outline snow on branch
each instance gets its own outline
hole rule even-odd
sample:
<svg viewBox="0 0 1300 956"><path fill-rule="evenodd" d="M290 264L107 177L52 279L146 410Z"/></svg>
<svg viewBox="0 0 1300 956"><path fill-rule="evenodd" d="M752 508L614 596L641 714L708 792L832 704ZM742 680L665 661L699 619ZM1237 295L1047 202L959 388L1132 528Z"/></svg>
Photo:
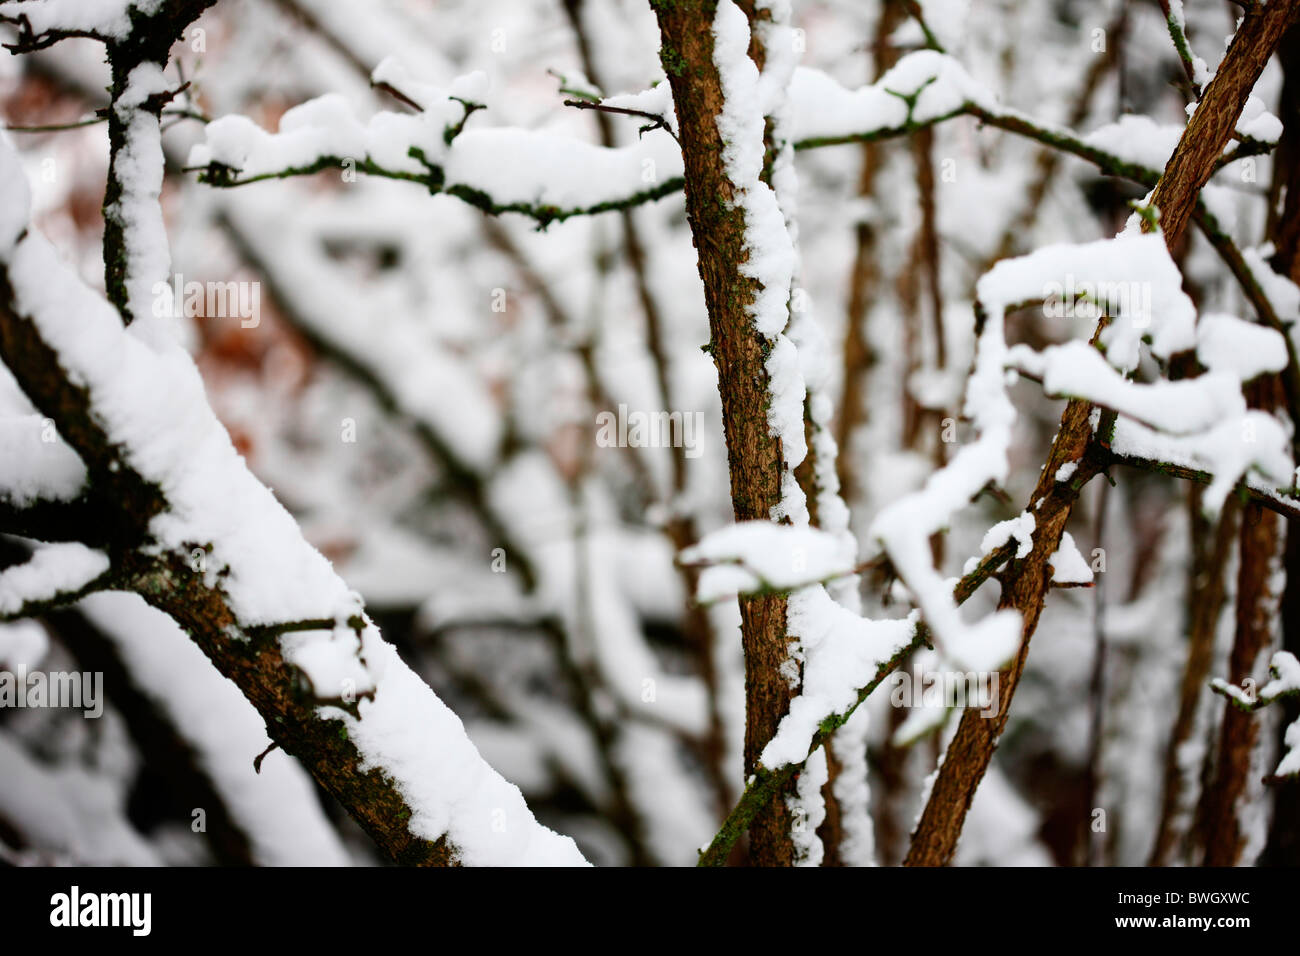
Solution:
<svg viewBox="0 0 1300 956"><path fill-rule="evenodd" d="M883 666L914 645L921 628L917 611L901 620L870 620L836 603L823 586L813 586L793 595L789 605L789 632L799 636L798 655L803 668L799 695L793 699L775 734L761 753L763 767L779 767L800 762L811 752L815 736L832 720L847 717L859 702L860 690L868 685Z"/></svg>
<svg viewBox="0 0 1300 956"><path fill-rule="evenodd" d="M376 85L398 91L421 111L415 115L380 112L363 125L340 96L328 94L285 113L277 133L266 132L242 115L225 117L207 125L207 140L193 147L188 164L210 186L229 187L332 170L416 182L435 194L452 195L493 216L512 211L533 218L541 227L573 217L630 208L677 193L683 186L681 153L667 137L645 136L635 145L613 150L550 134L504 129L460 132L481 90L481 79L463 78L445 92L414 82L394 61L385 61L371 76ZM976 83L956 60L932 49L907 54L876 83L850 91L817 69L797 67L788 88L790 145L797 150L899 137L962 115L1083 159L1105 172L1152 187L1177 137L1179 127L1133 129L1104 127L1088 137L999 105L992 93ZM1281 327L1258 275L1200 200L1196 220L1270 326ZM1272 149L1280 129L1279 122L1256 102L1242 116L1237 145L1225 151L1216 168ZM656 115L673 135L667 83L642 92L605 98L603 104ZM531 157L527 177L506 160L515 154Z"/></svg>
<svg viewBox="0 0 1300 956"><path fill-rule="evenodd" d="M966 114L992 126L1040 140L1123 175L1139 170L1158 176L1180 135L1183 127L1159 125L1145 116L1127 116L1086 136L999 104L995 95L972 78L956 59L934 50L920 50L904 56L876 82L850 91L818 69L803 67L796 70L790 92L795 117L794 136L796 148L804 149L850 142L892 138ZM1281 121L1252 96L1237 123L1238 144L1225 150L1219 166L1273 148L1281 134Z"/></svg>
<svg viewBox="0 0 1300 956"><path fill-rule="evenodd" d="M192 641L168 616L150 607L136 595L110 592L88 596L78 607L117 653L134 683L180 732L238 830L247 839L252 862L268 866L301 865L347 866L347 853L321 808L312 783L298 762L281 755L267 759L255 770L253 757L268 746L264 720L233 684L212 668Z"/></svg>
<svg viewBox="0 0 1300 956"><path fill-rule="evenodd" d="M492 215L513 211L530 217L543 226L575 216L625 208L668 195L683 188L681 153L670 137L650 135L625 148L606 148L551 134L509 128L462 130L485 90L486 79L481 73L460 78L446 92L415 82L394 64L387 60L374 73L376 80L397 90L420 110L415 113L379 112L362 124L343 97L331 93L297 106L282 116L277 133L265 132L247 118L235 115L217 119L206 126L206 140L193 148L187 166L200 170L200 181L223 187L336 169L420 183L432 193L452 195Z"/></svg>
<svg viewBox="0 0 1300 956"><path fill-rule="evenodd" d="M769 521L748 521L724 527L707 535L695 545L682 551L678 559L683 565L702 567L695 598L702 604L711 604L737 595L765 592L790 592L854 574L857 569L852 540L813 527L777 524Z"/></svg>
<svg viewBox="0 0 1300 956"><path fill-rule="evenodd" d="M986 485L1004 481L1016 411L1007 394L1008 370L1024 369L1040 377L1049 392L1095 401L1121 414L1108 441L1114 452L1157 461L1170 452L1207 468L1214 476L1205 504L1216 511L1230 488L1251 468L1274 482L1291 483L1294 470L1282 427L1270 414L1246 410L1239 377L1230 361L1196 380L1139 385L1124 377L1137 368L1144 340L1153 356L1162 360L1197 346L1195 311L1160 235L1128 235L1083 245L1063 244L999 263L977 283L977 308L981 323L974 371L968 382L964 411L975 427L975 438L919 490L883 510L870 530L911 592L942 648L1004 658L1020 639L1016 612L998 611L969 626L958 617L949 587L931 561L929 538ZM1078 340L1037 353L1024 346L1009 349L1004 336L1003 314L1022 302L1069 298L1073 306L1076 290L1085 290L1108 316L1095 347ZM1278 342L1271 340L1266 366L1279 363Z"/></svg>
<svg viewBox="0 0 1300 956"><path fill-rule="evenodd" d="M0 21L18 26L20 35L19 42L9 47L17 52L26 52L40 49L68 37L86 37L108 42L124 39L131 33L131 14L148 16L157 13L168 0L11 0L0 4Z"/></svg>
<svg viewBox="0 0 1300 956"><path fill-rule="evenodd" d="M15 26L19 32L17 42L5 45L15 53L28 53L46 48L64 39L76 37L92 39L121 48L131 48L131 55L137 63L144 59L163 61L171 44L185 26L217 0L0 0L0 22Z"/></svg>
<svg viewBox="0 0 1300 956"><path fill-rule="evenodd" d="M18 158L7 140L0 140L0 356L34 405L50 417L86 465L92 483L112 492L131 519L119 525L122 586L136 591L188 628L205 653L259 708L277 744L306 760L316 776L394 857L410 862L513 863L582 863L574 844L535 823L519 791L484 763L455 716L406 665L366 619L358 599L304 537L291 516L251 474L208 404L193 359L176 343L124 328L115 309L81 283L46 240L28 228L29 196ZM318 622L302 631L285 622Z"/></svg>
<svg viewBox="0 0 1300 956"><path fill-rule="evenodd" d="M80 492L85 483L85 468L70 447L60 439L51 421L43 416L15 408L12 414L0 414L0 498L19 507L24 507L39 499L70 500Z"/></svg>
<svg viewBox="0 0 1300 956"><path fill-rule="evenodd" d="M789 90L793 108L793 140L800 149L857 141L890 138L979 109L996 112L996 97L970 77L959 61L933 50L920 50L904 56L876 82L850 91L821 70L802 66L796 70Z"/></svg>
<svg viewBox="0 0 1300 956"><path fill-rule="evenodd" d="M928 626L914 616L898 621L871 622L833 603L820 586L806 590L811 602L804 610L813 609L819 619L818 630L806 629L815 636L822 657L807 705L800 705L800 714L795 720L783 721L758 771L748 781L744 792L726 818L710 845L701 852L699 866L723 866L731 849L760 808L791 779L836 731L852 722L861 705L912 652L926 644L932 635ZM954 585L951 594L957 605L966 601L1014 552L1013 546L1005 545L991 552ZM907 628L908 638L895 646L892 656L877 661L875 673L853 690L852 701L843 695L846 682L832 673L834 666L848 663L854 681L860 680L867 657L883 652L887 642L902 637L901 629ZM803 741L818 698L827 710L813 729L803 754L795 754L795 743Z"/></svg>
<svg viewBox="0 0 1300 956"><path fill-rule="evenodd" d="M1055 297L1087 290L1074 301L1090 298L1095 305L1089 317L1104 312L1109 318L1098 339L1100 351L1078 340L1037 352L1022 344L1008 350L1006 365L1040 381L1049 395L1083 399L1119 415L1110 434L1101 436L1115 454L1205 469L1214 476L1204 504L1216 513L1228 491L1248 472L1255 472L1273 487L1294 485L1294 465L1289 452L1289 437L1274 415L1247 409L1242 382L1266 371L1277 371L1287 365L1286 342L1278 332L1225 316L1209 316L1197 324L1193 306L1180 287L1181 277L1158 233L1105 240L1083 246L1049 247L997 267L979 282L980 304L990 313L1033 295ZM1175 353L1194 350L1205 358L1209 371L1193 379L1140 384L1126 377L1137 369L1143 340L1154 357L1166 363Z"/></svg>
<svg viewBox="0 0 1300 956"><path fill-rule="evenodd" d="M0 620L9 621L39 613L44 609L74 601L90 591L105 587L110 568L108 555L76 542L65 542L40 546L27 561L0 572Z"/></svg>
<svg viewBox="0 0 1300 956"><path fill-rule="evenodd" d="M1211 689L1227 699L1234 706L1248 712L1254 712L1284 698L1300 696L1300 661L1289 651L1277 651L1270 662L1270 681L1261 688L1235 686L1217 677L1211 684ZM1283 755L1274 774L1273 780L1300 775L1300 720L1296 720L1286 730L1284 740L1286 751Z"/></svg>
<svg viewBox="0 0 1300 956"><path fill-rule="evenodd" d="M170 256L160 200L164 170L160 115L162 107L173 98L160 64L146 61L131 68L120 85L115 84L110 112L111 159L104 208L105 223L104 246L108 295L127 323L141 318L143 327L150 328L158 321L153 317L154 287L170 274Z"/></svg>

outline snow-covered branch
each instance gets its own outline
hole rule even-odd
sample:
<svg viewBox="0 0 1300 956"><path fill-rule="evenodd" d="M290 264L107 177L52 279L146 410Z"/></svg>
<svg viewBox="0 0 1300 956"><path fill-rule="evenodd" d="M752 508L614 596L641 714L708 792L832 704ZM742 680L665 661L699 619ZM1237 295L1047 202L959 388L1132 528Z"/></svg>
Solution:
<svg viewBox="0 0 1300 956"><path fill-rule="evenodd" d="M111 579L110 562L107 555L77 542L65 542L40 546L26 562L0 571L0 621L10 621L32 616L61 605L70 603L91 592L108 587Z"/></svg>
<svg viewBox="0 0 1300 956"><path fill-rule="evenodd" d="M212 662L258 706L276 743L305 762L320 781L397 860L430 863L581 862L572 843L535 824L518 791L483 764L456 719L382 639L350 592L270 493L252 477L208 406L195 366L179 345L145 341L123 328L117 313L69 272L46 241L28 228L27 186L9 144L0 145L5 214L0 233L0 355L34 405L47 415L86 464L91 479L132 516L113 543L120 582L186 626ZM334 626L253 640L256 627L299 619L328 620ZM494 808L507 825L493 826Z"/></svg>
<svg viewBox="0 0 1300 956"><path fill-rule="evenodd" d="M1270 662L1270 680L1263 687L1246 689L1217 678L1211 683L1211 689L1228 700L1233 706L1248 713L1252 713L1283 699L1300 696L1300 661L1289 651L1277 651ZM1273 775L1273 780L1300 775L1300 720L1296 720L1285 730L1284 741L1286 749Z"/></svg>
<svg viewBox="0 0 1300 956"><path fill-rule="evenodd" d="M859 686L854 686L852 673L847 684L838 674L833 682L849 689L851 696L846 700L832 701L807 737L787 734L784 745L774 751L748 782L744 792L707 848L701 851L700 866L723 866L735 843L743 834L762 805L783 788L835 733L852 719L862 703L918 648L928 644L933 634L923 620L909 619L904 621L883 622L902 629L898 636L909 635L900 643L896 643L875 665L874 674ZM1015 547L1004 545L993 550L955 584L951 593L956 604L963 603L1012 556ZM884 648L851 647L860 642L861 634L851 634L842 649L858 657ZM828 660L830 671L844 664L843 658L837 661ZM850 613L840 608L830 613L844 615ZM801 753L788 749L790 745L803 748Z"/></svg>

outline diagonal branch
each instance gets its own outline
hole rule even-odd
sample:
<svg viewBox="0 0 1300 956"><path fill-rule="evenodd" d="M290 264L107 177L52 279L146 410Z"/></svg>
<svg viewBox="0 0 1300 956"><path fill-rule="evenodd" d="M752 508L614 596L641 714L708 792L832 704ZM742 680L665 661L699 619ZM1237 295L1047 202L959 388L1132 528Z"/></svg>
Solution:
<svg viewBox="0 0 1300 956"><path fill-rule="evenodd" d="M951 861L970 803L991 761L1025 663L1029 646L1050 585L1048 559L1057 548L1080 487L1101 470L1090 423L1092 408L1086 401L1069 401L1040 480L1029 501L1036 523L1031 554L1004 574L1001 607L1018 609L1024 619L1019 655L1000 675L998 716L987 720L968 708L949 747L913 836L905 865L939 866ZM1222 65L1183 134L1153 194L1168 247L1177 244L1197 202L1199 191L1208 181L1252 89L1287 24L1300 15L1300 1L1275 0L1263 8L1248 12L1231 44ZM1081 462L1070 485L1054 482L1055 469L1070 461Z"/></svg>
<svg viewBox="0 0 1300 956"><path fill-rule="evenodd" d="M698 866L721 866L725 864L733 846L749 826L757 812L797 774L812 755L830 740L834 732L848 721L856 710L918 647L929 645L929 630L923 623L918 626L911 642L900 648L890 660L883 662L872 681L858 691L857 702L843 713L828 717L814 736L808 753L803 760L773 769L761 768L754 774L738 802L727 816L711 843L701 854ZM1011 558L1019 544L1013 539L983 557L975 568L958 581L953 590L954 599L959 605L967 600Z"/></svg>

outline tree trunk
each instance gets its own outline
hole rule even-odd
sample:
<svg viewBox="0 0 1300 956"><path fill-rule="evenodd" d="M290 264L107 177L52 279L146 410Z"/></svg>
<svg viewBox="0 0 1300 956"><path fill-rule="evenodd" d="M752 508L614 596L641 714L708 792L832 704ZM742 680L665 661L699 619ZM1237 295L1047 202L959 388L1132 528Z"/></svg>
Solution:
<svg viewBox="0 0 1300 956"><path fill-rule="evenodd" d="M771 435L768 420L769 380L765 364L770 345L754 326L748 310L761 286L758 281L742 274L739 267L747 260L744 213L734 203L738 186L727 177L717 119L723 108L723 92L713 56L715 1L653 2L662 37L661 59L672 88L685 167L686 207L703 283L711 333L710 350L718 371L735 520L768 520L781 495L781 479L785 468L780 441ZM761 753L787 711L793 692L780 670L788 656L786 638L786 599L779 594L740 597L745 670L746 712L744 763L746 777L755 771ZM791 789L777 793L755 817L750 829L751 861L758 865L790 865L794 860L786 798Z"/></svg>
<svg viewBox="0 0 1300 956"><path fill-rule="evenodd" d="M1049 587L1048 558L1056 549L1080 487L1100 469L1086 457L1070 486L1058 485L1051 479L1059 465L1082 458L1093 446L1089 403L1073 399L1067 406L1040 482L1029 502L1036 521L1032 554L1022 561L1014 562L1003 578L1002 607L1019 609L1024 621L1020 651L1014 661L1000 674L998 716L987 720L970 708L965 712L939 772L915 832L905 864L936 866L951 862L971 800L991 760L1026 659L1029 644ZM1169 249L1177 245L1194 209L1198 194L1209 178L1254 85L1286 28L1300 15L1300 0L1276 0L1264 6L1254 5L1246 13L1213 80L1208 85L1153 193L1152 203L1160 212L1160 224Z"/></svg>

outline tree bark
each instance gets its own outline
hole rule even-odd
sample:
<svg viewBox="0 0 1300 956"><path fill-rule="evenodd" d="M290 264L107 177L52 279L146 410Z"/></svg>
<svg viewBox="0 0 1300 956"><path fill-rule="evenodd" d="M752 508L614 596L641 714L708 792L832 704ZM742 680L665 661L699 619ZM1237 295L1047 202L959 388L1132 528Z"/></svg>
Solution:
<svg viewBox="0 0 1300 956"><path fill-rule="evenodd" d="M998 715L987 720L973 710L966 710L944 760L914 834L905 864L932 866L950 863L972 798L989 765L1023 669L1029 645L1051 582L1046 559L1057 549L1079 489L1100 469L1093 455L1086 457L1069 486L1054 483L1056 468L1095 449L1089 419L1092 408L1086 401L1069 401L1039 484L1029 500L1036 522L1031 554L1011 567L1002 579L1003 592L999 607L1019 609L1023 618L1022 643L1016 659L1000 674ZM1153 195L1167 247L1174 248L1183 235L1201 189L1208 180L1253 87L1287 26L1300 14L1300 0L1275 0L1249 8L1220 66L1179 141Z"/></svg>
<svg viewBox="0 0 1300 956"><path fill-rule="evenodd" d="M1167 866L1180 836L1175 824L1182 804L1185 772L1179 761L1179 752L1192 737L1197 710L1205 690L1213 658L1217 627L1226 597L1226 567L1232 543L1236 538L1238 507L1234 498L1227 501L1216 525L1211 529L1200 513L1201 494L1196 486L1189 488L1189 507L1194 528L1192 566L1188 579L1188 603L1190 615L1187 643L1187 656L1179 697L1179 707L1165 754L1162 805L1149 866ZM1213 541L1209 547L1197 547L1198 542Z"/></svg>
<svg viewBox="0 0 1300 956"><path fill-rule="evenodd" d="M1246 100L1285 31L1300 15L1300 4L1295 0L1271 0L1267 4L1255 3L1248 8L1217 72L1207 87L1156 187L1152 200L1160 213L1160 224L1171 250L1186 227L1200 191L1207 182L1233 130Z"/></svg>
<svg viewBox="0 0 1300 956"><path fill-rule="evenodd" d="M1279 56L1283 70L1283 82L1278 113L1283 123L1283 133L1275 153L1268 234L1275 246L1271 267L1294 282L1300 282L1300 26L1292 26L1279 44ZM1272 792L1274 810L1264 850L1258 862L1262 865L1300 865L1300 778L1291 777L1276 781ZM1282 649L1300 656L1300 535L1289 523L1286 530L1285 562L1286 584L1282 598ZM1293 698L1278 702L1282 714L1277 743L1281 751L1285 729L1300 718L1300 701Z"/></svg>
<svg viewBox="0 0 1300 956"><path fill-rule="evenodd" d="M785 467L780 440L771 435L768 420L769 379L765 364L769 345L755 328L748 311L760 287L758 281L742 274L739 267L747 260L744 214L734 203L738 191L726 173L717 119L723 108L723 91L713 57L714 40L712 26L717 3L709 0L652 0L662 36L661 59L673 92L685 170L687 214L697 252L711 332L710 350L718 371L735 520L768 520L781 495L781 480ZM757 769L760 754L788 709L793 692L780 670L787 658L786 599L781 594L740 597L746 690L745 776ZM790 865L793 861L787 789L776 793L754 819L749 829L751 861L757 865Z"/></svg>
<svg viewBox="0 0 1300 956"><path fill-rule="evenodd" d="M1235 638L1229 661L1228 682L1240 686L1248 679L1261 680L1260 661L1274 637L1279 594L1274 591L1274 573L1279 564L1282 529L1280 516L1251 501L1244 506L1241 524ZM1246 794L1258 737L1259 717L1225 702L1214 776L1202 799L1201 840L1204 846L1204 866L1232 866L1238 863L1246 838L1238 810L1241 798ZM1276 404L1277 379L1271 375L1247 387L1252 407L1274 408Z"/></svg>
<svg viewBox="0 0 1300 956"><path fill-rule="evenodd" d="M1031 553L1023 559L1012 562L1002 577L1000 608L1015 608L1023 617L1021 646L1015 659L999 672L997 714L986 718L977 708L965 709L913 836L904 866L936 866L950 863L973 796L986 771L1008 716L1010 704L1024 668L1029 644L1043 606L1051 575L1048 560L1057 549L1079 489L1101 470L1100 457L1095 454L1089 420L1092 405L1081 400L1070 400L1062 418L1060 431L1030 502L1041 502L1034 511L1036 522ZM1079 461L1072 483L1055 482L1056 471L1065 463Z"/></svg>

